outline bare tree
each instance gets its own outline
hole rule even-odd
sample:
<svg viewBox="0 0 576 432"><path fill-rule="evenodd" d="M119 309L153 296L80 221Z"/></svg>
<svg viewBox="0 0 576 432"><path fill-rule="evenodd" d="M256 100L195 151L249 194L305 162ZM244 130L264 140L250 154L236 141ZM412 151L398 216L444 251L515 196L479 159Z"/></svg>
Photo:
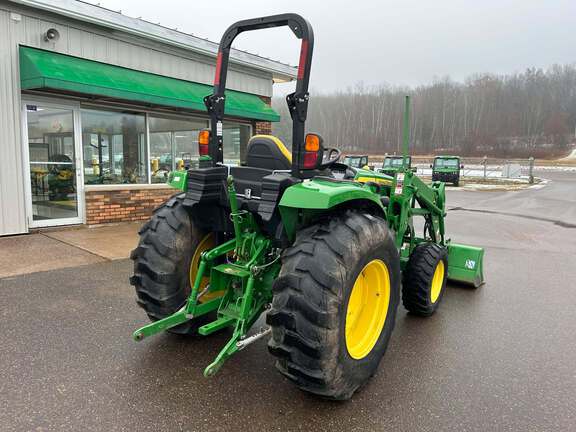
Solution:
<svg viewBox="0 0 576 432"><path fill-rule="evenodd" d="M552 156L560 154L575 142L576 112L576 65L555 65L546 70L531 68L522 73L507 75L480 74L471 76L462 83L454 82L448 76L435 80L430 84L411 89L384 85L371 87L359 82L356 86L330 94L320 94L311 98L308 117L308 130L320 133L328 145L338 147L346 152L380 154L396 152L400 149L404 95L411 94L413 103L410 129L412 150L416 154L430 154L449 151L466 155L527 156ZM282 121L274 125L274 132L289 144L291 136L289 116L283 99L277 98L272 103L282 116Z"/></svg>

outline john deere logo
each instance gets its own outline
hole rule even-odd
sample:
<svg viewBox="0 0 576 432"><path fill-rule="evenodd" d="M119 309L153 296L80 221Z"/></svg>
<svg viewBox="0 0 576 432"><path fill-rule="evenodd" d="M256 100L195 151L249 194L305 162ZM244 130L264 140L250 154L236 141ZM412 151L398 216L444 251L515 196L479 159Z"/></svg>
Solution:
<svg viewBox="0 0 576 432"><path fill-rule="evenodd" d="M475 268L476 264L477 263L473 260L467 259L465 263L465 266L466 268L471 270Z"/></svg>

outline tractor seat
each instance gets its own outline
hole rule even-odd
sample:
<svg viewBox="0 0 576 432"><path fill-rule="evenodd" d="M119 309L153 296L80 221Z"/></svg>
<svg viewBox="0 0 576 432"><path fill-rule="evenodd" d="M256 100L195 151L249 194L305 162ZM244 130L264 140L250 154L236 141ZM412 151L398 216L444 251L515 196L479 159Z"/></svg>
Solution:
<svg viewBox="0 0 576 432"><path fill-rule="evenodd" d="M245 166L253 168L257 168L275 171L291 170L292 157L289 151L279 138L271 135L254 135L249 141L247 149L246 160Z"/></svg>
<svg viewBox="0 0 576 432"><path fill-rule="evenodd" d="M250 140L248 144L245 165L230 168L230 174L234 177L237 194L243 199L250 201L252 199L260 199L262 194L262 184L264 178L271 175L275 171L289 171L291 168L291 155L280 139L271 135L255 135Z"/></svg>

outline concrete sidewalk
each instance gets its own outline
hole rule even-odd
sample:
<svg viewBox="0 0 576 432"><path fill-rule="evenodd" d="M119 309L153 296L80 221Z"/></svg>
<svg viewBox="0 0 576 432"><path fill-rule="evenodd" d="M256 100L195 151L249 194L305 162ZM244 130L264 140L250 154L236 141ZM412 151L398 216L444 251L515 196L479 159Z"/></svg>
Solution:
<svg viewBox="0 0 576 432"><path fill-rule="evenodd" d="M93 227L77 227L46 231L34 234L5 237L0 237L0 278L24 274L77 266L113 260L128 258L131 250L138 244L138 231L143 223L137 222Z"/></svg>

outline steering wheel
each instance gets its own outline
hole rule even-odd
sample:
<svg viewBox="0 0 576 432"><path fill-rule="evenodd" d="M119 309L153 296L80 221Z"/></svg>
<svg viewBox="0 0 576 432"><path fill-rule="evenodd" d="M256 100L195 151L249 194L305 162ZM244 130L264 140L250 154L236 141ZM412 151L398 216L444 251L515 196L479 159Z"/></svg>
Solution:
<svg viewBox="0 0 576 432"><path fill-rule="evenodd" d="M319 166L318 169L324 169L328 168L339 160L342 154L340 150L336 148L325 148L323 157L322 162Z"/></svg>

